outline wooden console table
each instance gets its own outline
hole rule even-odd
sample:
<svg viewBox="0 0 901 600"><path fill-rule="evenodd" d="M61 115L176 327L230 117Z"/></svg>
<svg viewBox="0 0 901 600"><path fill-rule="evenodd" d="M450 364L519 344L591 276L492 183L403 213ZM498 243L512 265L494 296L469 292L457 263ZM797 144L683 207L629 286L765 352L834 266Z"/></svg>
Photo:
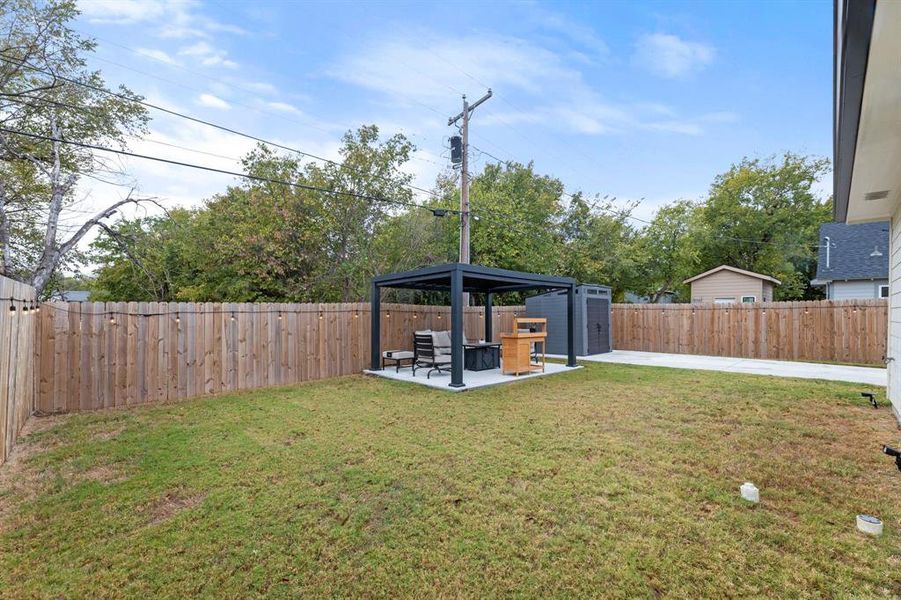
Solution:
<svg viewBox="0 0 901 600"><path fill-rule="evenodd" d="M514 318L514 332L510 334L502 334L502 373L518 375L538 371L545 372L545 353L544 349L547 334L546 330L538 331L532 331L539 325L546 329L546 318ZM541 344L540 362L532 362L532 344ZM529 331L520 331L527 328Z"/></svg>

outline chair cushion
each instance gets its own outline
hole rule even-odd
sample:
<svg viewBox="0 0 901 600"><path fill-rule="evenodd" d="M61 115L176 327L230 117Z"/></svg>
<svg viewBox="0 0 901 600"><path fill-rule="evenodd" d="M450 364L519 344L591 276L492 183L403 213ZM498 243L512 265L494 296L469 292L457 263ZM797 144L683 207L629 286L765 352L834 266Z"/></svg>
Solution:
<svg viewBox="0 0 901 600"><path fill-rule="evenodd" d="M438 348L450 348L451 344L451 339L448 331L432 331L433 343L437 351Z"/></svg>
<svg viewBox="0 0 901 600"><path fill-rule="evenodd" d="M415 331L414 334L417 335L425 335L430 334L433 332L431 330L427 329L425 330Z"/></svg>

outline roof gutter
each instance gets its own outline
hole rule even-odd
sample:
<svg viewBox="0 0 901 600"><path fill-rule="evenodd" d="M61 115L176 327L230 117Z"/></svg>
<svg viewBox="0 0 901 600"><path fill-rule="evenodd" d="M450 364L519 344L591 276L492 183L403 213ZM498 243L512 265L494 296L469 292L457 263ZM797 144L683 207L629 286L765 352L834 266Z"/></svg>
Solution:
<svg viewBox="0 0 901 600"><path fill-rule="evenodd" d="M847 218L851 185L869 52L877 0L834 0L834 93L833 113L834 137L833 215L836 222L845 222Z"/></svg>

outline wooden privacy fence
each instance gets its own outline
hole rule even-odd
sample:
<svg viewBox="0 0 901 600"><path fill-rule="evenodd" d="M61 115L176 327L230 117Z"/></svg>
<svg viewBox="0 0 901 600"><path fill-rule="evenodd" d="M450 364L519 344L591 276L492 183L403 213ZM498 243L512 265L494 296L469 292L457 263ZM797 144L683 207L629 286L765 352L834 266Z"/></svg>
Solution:
<svg viewBox="0 0 901 600"><path fill-rule="evenodd" d="M880 299L863 300L753 303L743 304L682 304L648 305L617 304L613 306L613 336L615 349L706 355L791 360L881 364L886 351L887 335L887 301Z"/></svg>
<svg viewBox="0 0 901 600"><path fill-rule="evenodd" d="M314 380L360 372L370 364L370 308L369 303L318 304L142 303L46 303L39 316L37 389L36 410L44 414L134 405ZM382 349L411 349L413 332L419 329L449 329L450 307L382 304L381 335ZM465 310L465 334L472 339L484 338L484 308L471 306ZM514 313L524 311L524 307L494 307L494 336L511 329Z"/></svg>
<svg viewBox="0 0 901 600"><path fill-rule="evenodd" d="M29 311L35 304L35 290L29 286L0 276L0 465L5 462L23 425L32 413L34 405L34 344L36 337L36 319L38 314Z"/></svg>

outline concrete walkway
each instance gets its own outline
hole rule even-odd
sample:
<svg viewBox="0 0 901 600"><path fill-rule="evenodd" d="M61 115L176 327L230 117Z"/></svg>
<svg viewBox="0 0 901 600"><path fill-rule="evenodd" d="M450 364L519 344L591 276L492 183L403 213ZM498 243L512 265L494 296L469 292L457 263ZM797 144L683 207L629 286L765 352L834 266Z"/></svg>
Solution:
<svg viewBox="0 0 901 600"><path fill-rule="evenodd" d="M580 357L581 361L600 362L689 369L696 369L751 374L851 382L875 386L887 386L887 369L812 363L725 357L616 350L609 353Z"/></svg>

